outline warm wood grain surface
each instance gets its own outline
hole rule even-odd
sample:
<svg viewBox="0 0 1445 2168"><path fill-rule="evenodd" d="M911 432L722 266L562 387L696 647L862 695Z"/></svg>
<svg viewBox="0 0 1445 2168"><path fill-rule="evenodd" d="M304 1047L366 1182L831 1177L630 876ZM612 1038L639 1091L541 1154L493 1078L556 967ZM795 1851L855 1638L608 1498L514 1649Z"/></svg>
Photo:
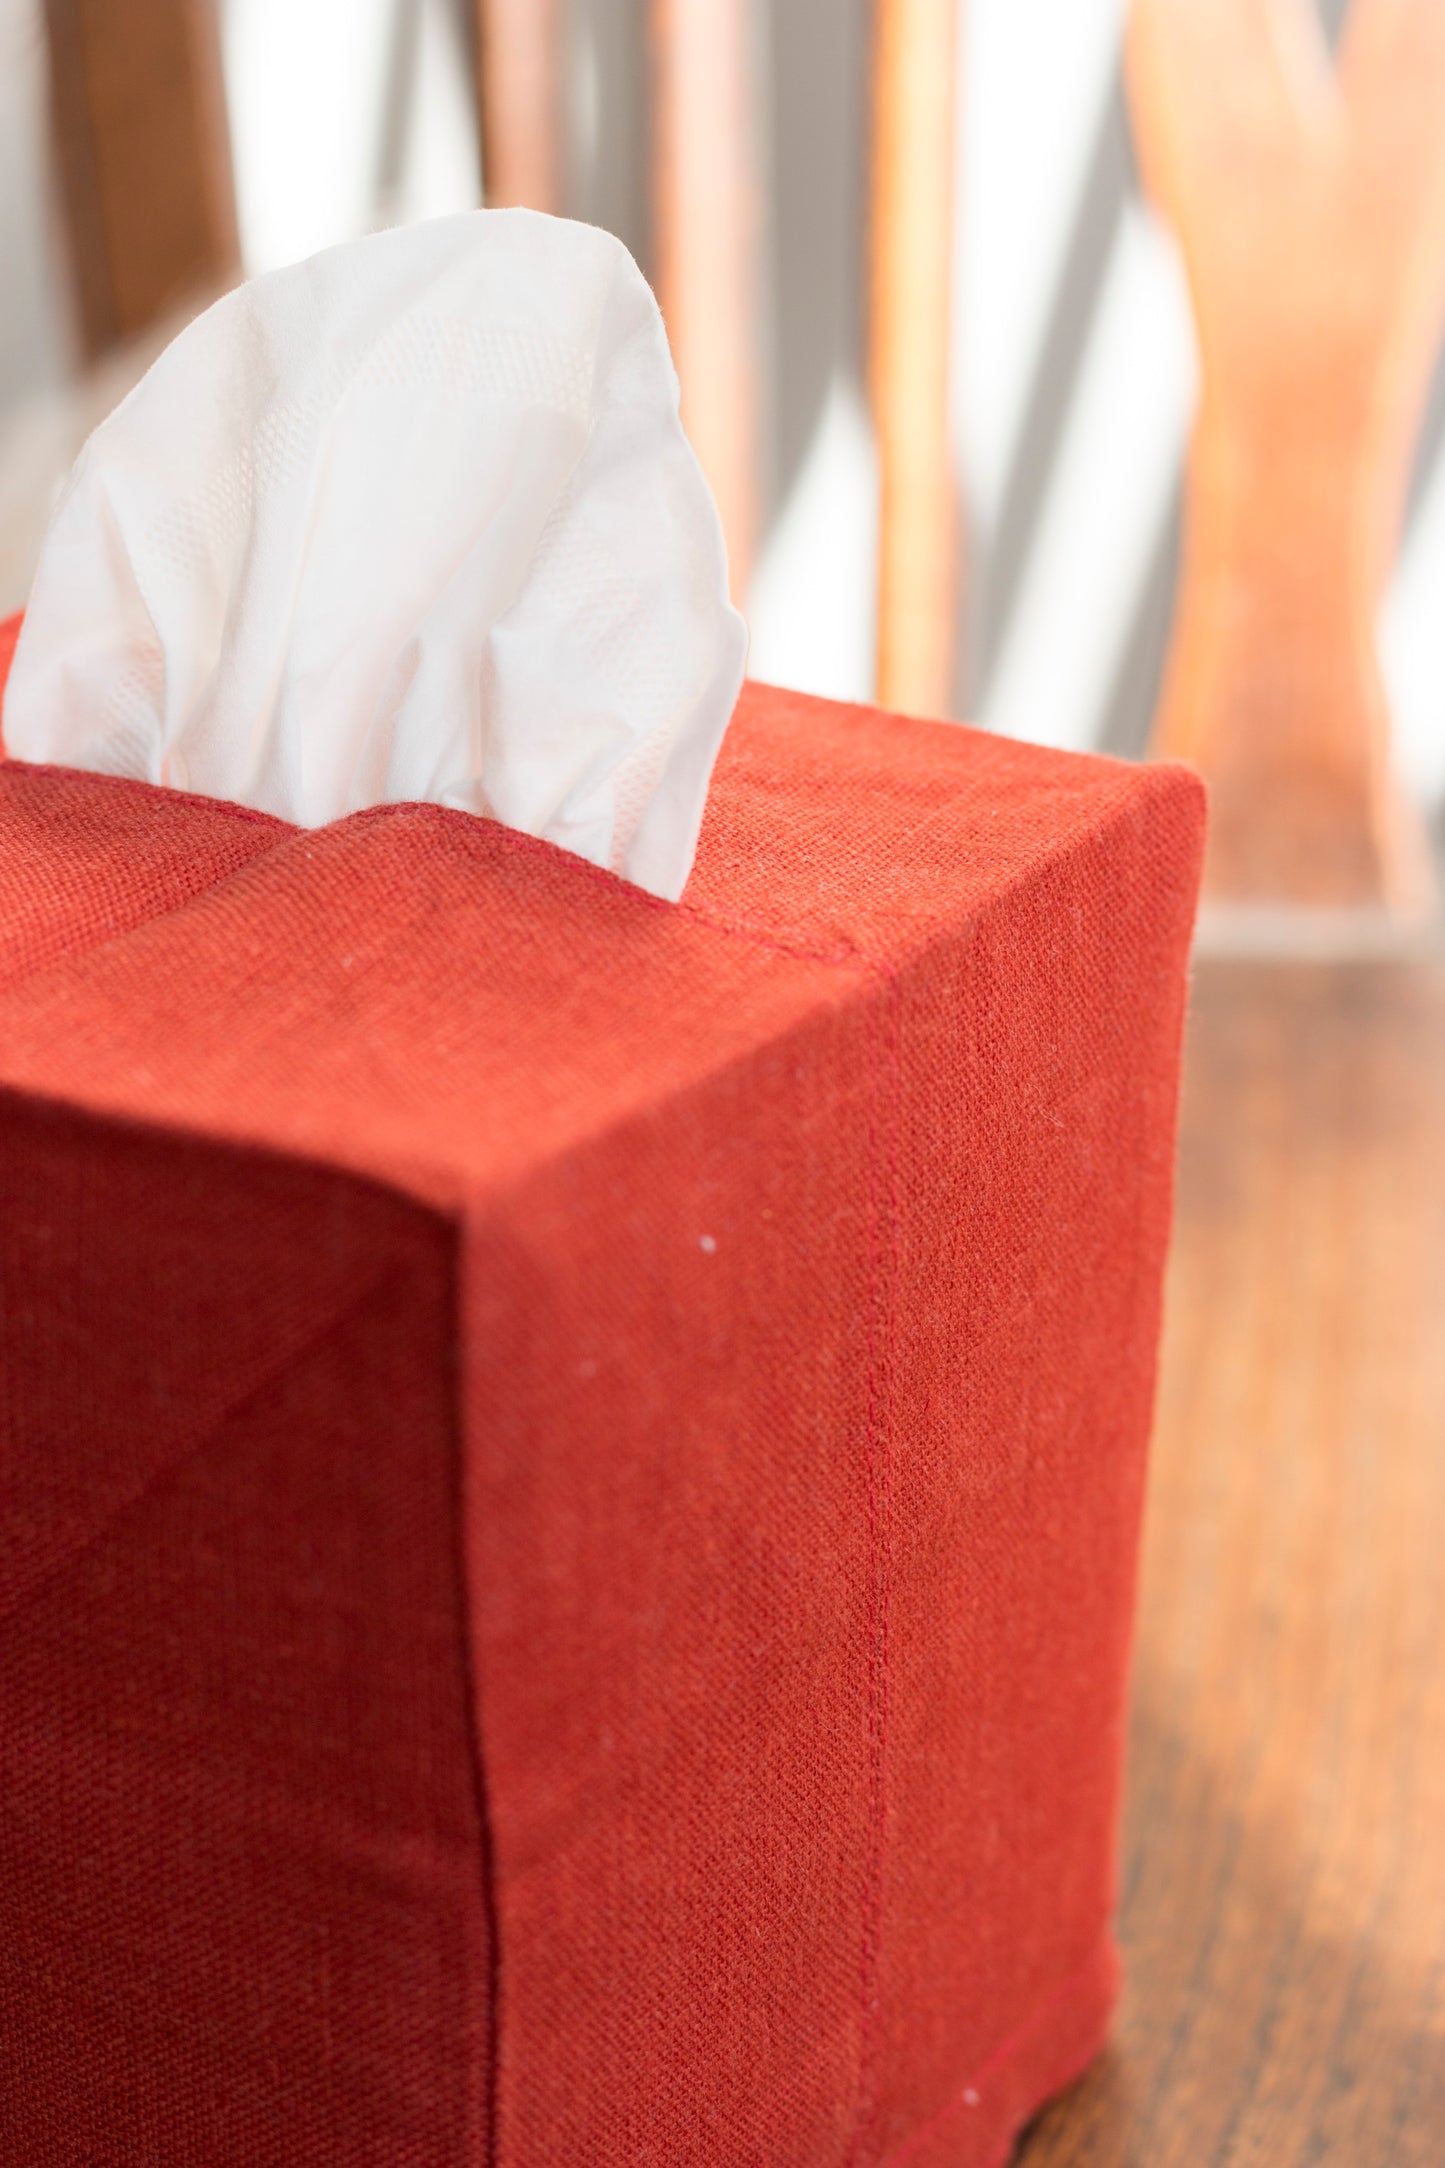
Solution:
<svg viewBox="0 0 1445 2168"><path fill-rule="evenodd" d="M563 208L563 39L557 0L476 0L476 52L484 196L489 207L520 206L555 213Z"/></svg>
<svg viewBox="0 0 1445 2168"><path fill-rule="evenodd" d="M1332 58L1313 0L1132 0L1127 62L1134 130L1148 187L1181 242L1198 327L1203 379L1188 461L1184 560L1170 660L1155 733L1156 750L1195 763L1211 785L1211 829L1205 888L1221 901L1383 906L1407 916L1427 906L1432 883L1421 823L1391 783L1388 710L1376 650L1376 620L1394 561L1408 473L1445 316L1445 9L1438 0L1353 0Z"/></svg>
<svg viewBox="0 0 1445 2168"><path fill-rule="evenodd" d="M198 291L211 293L231 284L240 267L216 8L205 0L46 0L56 144L85 344L92 358L144 333Z"/></svg>
<svg viewBox="0 0 1445 2168"><path fill-rule="evenodd" d="M954 471L950 448L949 377L958 0L873 0L868 308L868 371L879 462L877 697L884 707L928 716L948 713L956 619Z"/></svg>
<svg viewBox="0 0 1445 2168"><path fill-rule="evenodd" d="M1113 2050L1036 2128L1020 2156L1028 2168L1440 2168L1445 2161L1445 964L1290 966L1218 962L1199 968L1187 1064L1178 1213L1142 1589L1121 1921L1129 1982Z"/></svg>
<svg viewBox="0 0 1445 2168"><path fill-rule="evenodd" d="M761 206L754 13L748 0L651 0L649 13L653 87L652 148L656 285L681 385L681 416L717 503L727 544L734 601L744 597L759 538Z"/></svg>

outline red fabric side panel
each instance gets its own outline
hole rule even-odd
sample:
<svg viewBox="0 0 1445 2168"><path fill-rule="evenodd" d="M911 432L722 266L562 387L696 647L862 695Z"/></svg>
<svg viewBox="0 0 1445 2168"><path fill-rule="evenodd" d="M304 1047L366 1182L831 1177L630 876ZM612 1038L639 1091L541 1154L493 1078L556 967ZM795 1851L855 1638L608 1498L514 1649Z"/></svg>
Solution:
<svg viewBox="0 0 1445 2168"><path fill-rule="evenodd" d="M887 2156L972 2084L985 2122L999 2106L989 2069L1001 2039L1022 2034L1102 1945L1111 1911L1134 1579L1169 1213L1185 968L1201 850L1200 794L1187 780L1158 775L1154 802L1082 841L980 922L969 945L933 952L900 978L896 993L897 1221L888 1490L887 1722L875 2043L865 2088L870 2157Z"/></svg>
<svg viewBox="0 0 1445 2168"><path fill-rule="evenodd" d="M812 2168L846 2159L857 2115L862 1954L870 1869L870 1645L876 1560L869 1498L880 1291L869 1161L874 1018L853 970L838 990L856 997L535 1179L476 1229L468 1262L470 1489L480 1704L496 1845L502 2019L498 2168L642 2160ZM748 950L739 945L732 994L747 1002Z"/></svg>
<svg viewBox="0 0 1445 2168"><path fill-rule="evenodd" d="M162 1157L154 1144L109 1148L101 1184L72 1112L0 1092L0 1375L8 1384L3 1420L5 1490L18 1504L0 1526L0 1617L7 1615L184 1455L197 1435L208 1432L339 1321L374 1284L395 1208L379 1191L340 1185L333 1173L265 1157L227 1159L200 1142L176 1138ZM297 1239L305 1223L319 1239Z"/></svg>
<svg viewBox="0 0 1445 2168"><path fill-rule="evenodd" d="M1112 1980L1107 1935L1134 1560L1167 1213L1184 961L1200 854L1200 797L1188 780L1165 774L983 915L897 967L856 957L814 966L836 988L783 1038L544 1171L479 1219L468 1261L470 1498L481 1709L494 1812L503 2024L498 2099L500 2168L584 2159L797 2164L883 2161L947 2123L968 2088L981 2094L977 2144L954 2132L958 2158L983 2160L1099 2044ZM719 1001L746 1008L749 945L739 937L733 981L714 958Z"/></svg>
<svg viewBox="0 0 1445 2168"><path fill-rule="evenodd" d="M27 1549L32 1504L54 1515L62 1478L39 1484L39 1459L110 1482L106 1514L84 1511L0 1621L0 2157L28 2168L449 2168L481 2168L487 2151L490 1943L462 1617L451 1229L407 1205L345 1182L8 1102L0 1109L3 1359L0 1466L8 1543ZM232 1355L276 1309L276 1281L292 1313L263 1363ZM144 1434L157 1421L169 1442L158 1460Z"/></svg>

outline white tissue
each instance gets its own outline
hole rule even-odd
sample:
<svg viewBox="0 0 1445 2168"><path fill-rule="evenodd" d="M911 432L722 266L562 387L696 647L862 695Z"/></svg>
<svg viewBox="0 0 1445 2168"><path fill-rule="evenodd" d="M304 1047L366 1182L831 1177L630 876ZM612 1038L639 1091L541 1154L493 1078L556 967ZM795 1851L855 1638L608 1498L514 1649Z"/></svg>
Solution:
<svg viewBox="0 0 1445 2168"><path fill-rule="evenodd" d="M656 301L623 245L595 228L511 209L471 213L376 236L249 282L192 322L84 448L47 535L9 680L2 731L10 755L130 776L241 802L311 827L373 803L432 799L546 838L667 898L679 895L691 865L711 769L741 682L747 635L728 599L724 544L713 500L679 423L677 386Z"/></svg>

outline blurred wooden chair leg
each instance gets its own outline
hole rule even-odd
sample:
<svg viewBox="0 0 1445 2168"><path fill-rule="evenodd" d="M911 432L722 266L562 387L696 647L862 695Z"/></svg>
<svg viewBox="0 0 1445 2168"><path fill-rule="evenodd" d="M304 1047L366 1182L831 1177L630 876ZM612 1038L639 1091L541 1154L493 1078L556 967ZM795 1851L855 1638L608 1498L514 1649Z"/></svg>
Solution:
<svg viewBox="0 0 1445 2168"><path fill-rule="evenodd" d="M868 365L880 464L877 687L883 706L923 714L945 713L950 695L956 612L954 479L950 450L948 378L954 172L955 57L959 0L875 0L868 320Z"/></svg>
<svg viewBox="0 0 1445 2168"><path fill-rule="evenodd" d="M1409 467L1445 311L1445 10L1438 0L1353 0L1334 67L1310 0L1135 0L1126 57L1135 126L1147 183L1183 246L1200 333L1204 385L1190 452L1182 587L1154 751L1195 762L1211 787L1212 833L1205 891L1218 903L1378 909L1407 918L1428 909L1433 887L1422 828L1391 779L1388 710L1376 652L1376 615L1392 566Z"/></svg>
<svg viewBox="0 0 1445 2168"><path fill-rule="evenodd" d="M476 0L478 83L484 199L490 207L523 206L554 213L562 208L561 83L561 31L558 0Z"/></svg>
<svg viewBox="0 0 1445 2168"><path fill-rule="evenodd" d="M84 337L91 357L141 333L193 293L212 294L236 277L240 262L215 0L46 0L56 139Z"/></svg>
<svg viewBox="0 0 1445 2168"><path fill-rule="evenodd" d="M755 77L750 0L653 0L651 19L653 52L656 264L659 297L681 383L683 420L718 504L728 548L734 599L744 595L756 545L759 438L759 211L753 90Z"/></svg>

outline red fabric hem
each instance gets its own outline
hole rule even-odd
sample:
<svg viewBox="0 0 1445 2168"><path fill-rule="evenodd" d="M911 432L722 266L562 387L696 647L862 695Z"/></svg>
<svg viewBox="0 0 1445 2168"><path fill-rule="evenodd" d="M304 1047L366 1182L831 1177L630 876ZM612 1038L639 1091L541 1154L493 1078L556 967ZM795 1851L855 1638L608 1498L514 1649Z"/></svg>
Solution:
<svg viewBox="0 0 1445 2168"><path fill-rule="evenodd" d="M1023 2129L1053 2097L1080 2077L1105 2044L1120 1982L1120 1962L1112 1936L1106 1929L1086 1960L991 2054L944 2108L880 2161L879 2168L1004 2168Z"/></svg>

